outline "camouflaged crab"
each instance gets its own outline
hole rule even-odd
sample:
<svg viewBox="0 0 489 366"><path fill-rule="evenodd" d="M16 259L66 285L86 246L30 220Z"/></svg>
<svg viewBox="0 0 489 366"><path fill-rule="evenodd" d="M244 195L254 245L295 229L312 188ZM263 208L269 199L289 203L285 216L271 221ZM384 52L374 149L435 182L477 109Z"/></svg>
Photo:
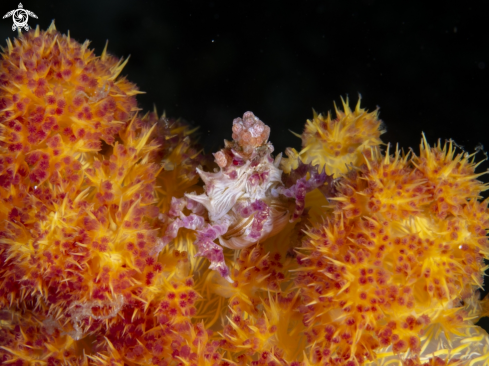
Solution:
<svg viewBox="0 0 489 366"><path fill-rule="evenodd" d="M268 139L271 129L251 112L246 112L242 118L236 118L233 122L233 141L225 141L225 147L213 155L220 170L215 172L206 172L196 169L205 184L205 194L187 194L182 198L173 198L171 210L168 214L169 223L162 244L167 245L177 234L180 227L198 231L197 239L194 244L198 247L197 255L209 258L211 267L232 283L221 246L237 250L242 249L273 236L282 230L289 221L295 221L303 212L306 193L323 185L329 177L323 172L318 172L317 167L302 164L283 181L280 168L281 154L275 159L271 155L274 149ZM193 212L187 216L183 213L184 207ZM214 239L219 239L220 246L215 243ZM311 176L307 179L307 172Z"/></svg>

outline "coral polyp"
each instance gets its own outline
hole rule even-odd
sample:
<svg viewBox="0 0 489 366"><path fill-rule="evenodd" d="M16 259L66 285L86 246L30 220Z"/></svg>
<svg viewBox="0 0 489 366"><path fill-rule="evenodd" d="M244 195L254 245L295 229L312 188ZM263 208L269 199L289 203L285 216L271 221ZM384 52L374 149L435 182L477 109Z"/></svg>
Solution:
<svg viewBox="0 0 489 366"><path fill-rule="evenodd" d="M294 149L288 149L287 154L290 158L285 165L287 171L296 165L298 158L305 163L310 163L324 168L327 174L333 174L335 177L346 172L350 164L357 166L361 165L364 160L363 153L371 148L381 145L380 135L386 131L382 121L378 119L378 109L370 113L360 107L360 96L354 111L350 108L348 98L346 101L342 99L343 111L335 105L336 118L333 119L330 112L325 116L314 112L313 120L307 120L304 131L301 137L303 149L299 152Z"/></svg>
<svg viewBox="0 0 489 366"><path fill-rule="evenodd" d="M389 347L391 353L420 354L422 340L438 326L448 340L473 326L463 304L483 282L481 277L486 268L483 260L487 255L487 239L483 227L487 227L487 202L479 203L473 195L481 192L485 185L476 181L475 165L467 154L455 152L452 142L431 148L424 138L420 157L403 155L398 150L390 157L388 148L384 157L378 152L365 156L366 164L344 175L337 183L336 192L330 199L334 207L334 214L323 224L319 224L307 232L308 239L303 242L304 253L299 256L303 268L297 279L306 303L302 308L308 328L307 337L322 353L322 358L350 358L359 363L376 360L376 350ZM456 202L461 206L445 204L444 214L440 215L440 186L447 186L458 191ZM438 160L437 168L431 170L426 167L426 156ZM443 176L438 170L446 172L450 172ZM446 213L453 206L457 207Z"/></svg>
<svg viewBox="0 0 489 366"><path fill-rule="evenodd" d="M199 365L338 366L382 365L419 366L438 365L476 366L489 364L489 335L474 322L489 314L489 299L479 299L489 255L487 232L489 225L488 201L480 196L488 186L480 180L476 155L461 150L452 140L431 146L423 134L419 153L382 143L379 136L385 131L377 110L369 112L342 99L343 110L336 108L336 118L316 114L305 126L300 153L291 147L274 158L273 130L250 111L229 125L230 140L217 153L206 155L197 143L196 128L183 121L160 116L154 111L139 116L136 86L120 76L126 62L108 54L106 48L99 57L87 46L57 32L53 24L47 31L33 30L6 44L0 65L0 364L21 366L94 365L118 365L195 366Z"/></svg>

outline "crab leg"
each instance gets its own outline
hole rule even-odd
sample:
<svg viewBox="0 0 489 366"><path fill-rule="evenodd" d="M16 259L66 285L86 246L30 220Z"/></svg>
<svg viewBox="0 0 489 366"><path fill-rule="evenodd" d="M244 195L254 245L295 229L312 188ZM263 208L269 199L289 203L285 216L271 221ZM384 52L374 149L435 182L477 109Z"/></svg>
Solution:
<svg viewBox="0 0 489 366"><path fill-rule="evenodd" d="M328 180L331 184L332 176L327 175L324 170L320 173L318 166L314 166L300 162L298 168L290 172L290 175L284 180L291 185L287 188L284 186L280 186L272 192L276 194L281 194L287 197L295 199L296 205L294 213L291 218L290 222L294 221L300 217L305 207L305 195L309 192L324 185ZM308 172L310 175L310 179L306 180Z"/></svg>
<svg viewBox="0 0 489 366"><path fill-rule="evenodd" d="M197 237L194 243L198 248L196 256L204 257L208 259L211 263L209 268L217 271L230 282L233 282L229 275L229 269L225 263L223 248L213 241L227 232L229 225L229 220L223 219L222 222L212 225L206 223L203 217L194 213L186 216L181 212L186 207L195 212L201 211L201 205L195 201L185 198L172 198L172 204L168 215L175 217L166 230L165 235L162 239L163 243L163 247L170 243L177 235L180 228L185 228L197 231Z"/></svg>
<svg viewBox="0 0 489 366"><path fill-rule="evenodd" d="M258 200L246 206L239 207L236 212L244 218L248 217L254 213L254 216L250 231L247 236L249 238L256 241L262 236L263 227L270 215L270 210L268 206L263 200Z"/></svg>

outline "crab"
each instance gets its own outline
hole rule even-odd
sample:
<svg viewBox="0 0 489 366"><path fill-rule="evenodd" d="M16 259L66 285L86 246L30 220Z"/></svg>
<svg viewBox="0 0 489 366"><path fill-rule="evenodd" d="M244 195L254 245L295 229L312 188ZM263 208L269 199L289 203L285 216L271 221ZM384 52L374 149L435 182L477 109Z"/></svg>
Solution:
<svg viewBox="0 0 489 366"><path fill-rule="evenodd" d="M288 222L296 221L303 213L306 193L325 184L329 177L324 172L319 172L317 167L300 163L298 168L283 179L280 167L281 153L274 160L272 156L273 146L268 140L270 128L251 112L246 112L242 118L236 118L233 122L233 141L225 141L225 147L213 155L220 170L213 172L206 172L197 168L198 173L205 184L203 194L187 193L183 198L173 198L171 208L166 217L168 225L161 244L166 245L174 239L182 227L197 231L196 245L198 250L196 255L210 259L210 268L217 271L230 282L233 282L223 256L223 247L239 250L263 241L281 231ZM187 216L182 212L185 208L193 213ZM214 242L217 238L220 245Z"/></svg>

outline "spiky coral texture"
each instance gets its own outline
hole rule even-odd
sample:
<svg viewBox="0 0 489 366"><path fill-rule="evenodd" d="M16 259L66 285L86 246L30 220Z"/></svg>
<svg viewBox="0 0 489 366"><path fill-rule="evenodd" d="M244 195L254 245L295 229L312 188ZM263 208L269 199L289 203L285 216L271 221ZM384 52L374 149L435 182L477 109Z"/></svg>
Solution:
<svg viewBox="0 0 489 366"><path fill-rule="evenodd" d="M324 168L327 174L333 174L335 178L347 171L349 165L360 166L364 160L363 155L364 151L381 144L380 135L385 132L382 121L378 119L378 111L369 112L360 107L360 96L354 111L350 108L348 99L342 101L343 111L335 106L336 118L333 119L329 111L326 117L315 112L312 120L307 120L302 136L298 135L302 140L302 149L299 153L294 149L287 149L286 153L289 159L284 161L284 171L288 172L292 168L296 167L298 159L306 163L310 163Z"/></svg>
<svg viewBox="0 0 489 366"><path fill-rule="evenodd" d="M167 195L157 195L155 184L158 180L168 181L165 174L190 164L190 173L195 169L198 154L189 138L191 133L185 124L157 118L152 113L140 119L136 114L135 86L118 77L124 64L105 52L98 58L88 48L88 41L82 45L57 32L53 25L47 32L35 30L10 43L4 52L0 77L2 84L1 105L1 193L2 202L1 231L0 302L2 306L2 336L0 340L2 362L56 364L63 361L69 364L143 362L166 364L177 358L211 360L199 363L215 363L220 358L202 325L189 323L199 297L194 290L186 254L167 247L159 256L154 252L160 228L158 205L164 207ZM190 174L188 187L196 182Z"/></svg>
<svg viewBox="0 0 489 366"><path fill-rule="evenodd" d="M482 258L487 258L488 244L484 228L489 227L487 201L478 203L477 198L485 186L476 180L479 175L474 173L475 165L468 154L455 152L452 142L431 147L423 139L420 156L402 156L398 149L392 157L388 149L384 157L376 149L365 155L366 164L352 170L338 181L332 198L334 213L324 224L317 224L308 233L309 238L302 244L307 254L299 256L303 268L297 279L304 298L303 312L309 341L318 349L317 356L323 362L334 364L337 359L361 364L375 359L382 348L390 347L388 352L399 354L409 351L411 355L423 354L422 340L433 340L440 336L431 334L433 327L440 326L440 331L447 339L462 335L465 329L472 327L471 319L462 305L478 287L482 287L482 275L486 269ZM452 352L452 359L460 355Z"/></svg>
<svg viewBox="0 0 489 366"><path fill-rule="evenodd" d="M193 130L183 122L158 117L155 112L138 117L135 86L119 76L124 63L105 53L96 58L86 42L82 45L57 32L53 25L46 33L36 29L7 44L0 67L0 364L37 365L248 365L293 366L320 365L401 365L405 366L482 365L489 361L489 336L473 323L489 313L488 300L480 301L475 290L481 286L485 269L482 259L488 255L486 232L489 222L487 203L478 196L487 187L476 179L474 157L455 151L452 143L430 147L424 138L418 156L379 152L380 123L376 112L368 113L358 106L352 111L345 101L335 120L316 115L306 126L301 154L289 149L289 158L276 167L288 173L276 178L280 190L265 193L295 199L282 208L299 220L285 223L282 230L237 252L224 248L222 254L232 283L225 281L198 253L194 244L199 234L191 228L182 228L172 241L162 241L171 220L196 210L206 226L211 221L206 211L183 198L186 193L205 193L197 173L214 169L209 158L201 154L194 141ZM270 130L250 112L236 121L233 138L215 159L232 173L236 151L248 159L267 142ZM307 184L319 177L319 189L305 194ZM334 175L334 181L315 171L314 164Z"/></svg>

